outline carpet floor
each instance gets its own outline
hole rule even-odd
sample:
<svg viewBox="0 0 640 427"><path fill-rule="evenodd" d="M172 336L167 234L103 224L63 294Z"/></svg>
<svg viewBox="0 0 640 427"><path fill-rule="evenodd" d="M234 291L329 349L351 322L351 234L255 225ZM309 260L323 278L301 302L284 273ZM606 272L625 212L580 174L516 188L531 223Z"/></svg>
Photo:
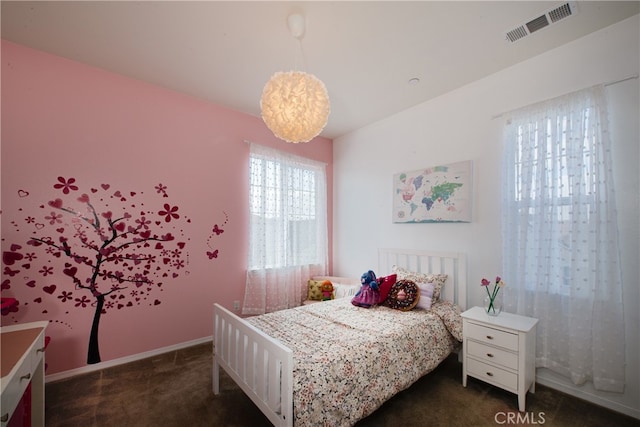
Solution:
<svg viewBox="0 0 640 427"><path fill-rule="evenodd" d="M141 360L49 383L45 387L45 423L47 427L68 426L99 427L106 426L153 427L258 427L271 425L261 412L221 369L220 395L213 396L211 383L212 363L212 350L210 342ZM594 405L550 388L538 385L534 394L527 394L527 412L517 415L517 396L469 377L467 388L461 386L461 365L454 354L443 362L439 367L387 402L371 415L357 423L355 427L382 427L526 425L615 427L640 426L639 420Z"/></svg>

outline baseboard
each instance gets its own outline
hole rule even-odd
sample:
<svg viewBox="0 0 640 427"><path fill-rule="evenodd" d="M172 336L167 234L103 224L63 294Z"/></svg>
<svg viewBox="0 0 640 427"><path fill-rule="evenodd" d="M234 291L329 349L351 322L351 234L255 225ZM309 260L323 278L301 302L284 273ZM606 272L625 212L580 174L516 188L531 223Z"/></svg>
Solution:
<svg viewBox="0 0 640 427"><path fill-rule="evenodd" d="M635 418L640 419L640 409L630 407L594 394L588 391L583 391L570 386L554 379L537 375L536 378L536 383L554 389L597 405L629 416Z"/></svg>
<svg viewBox="0 0 640 427"><path fill-rule="evenodd" d="M86 366L49 375L46 375L44 383L56 381L72 377L78 375L97 371L103 369L128 363L155 356L161 354L186 348L192 346L212 342L212 336L210 336L165 347L160 348L145 352Z"/></svg>

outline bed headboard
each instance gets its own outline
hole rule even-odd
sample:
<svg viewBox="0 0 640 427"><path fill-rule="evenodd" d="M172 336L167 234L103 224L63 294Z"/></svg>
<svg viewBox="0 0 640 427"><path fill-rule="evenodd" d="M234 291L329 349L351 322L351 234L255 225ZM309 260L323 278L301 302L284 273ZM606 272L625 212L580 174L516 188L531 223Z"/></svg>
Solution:
<svg viewBox="0 0 640 427"><path fill-rule="evenodd" d="M381 248L378 252L378 270L379 276L391 274L394 265L419 273L447 274L448 278L443 288L441 298L455 303L465 311L467 302L467 282L466 257L463 253L451 252L437 252L421 250Z"/></svg>

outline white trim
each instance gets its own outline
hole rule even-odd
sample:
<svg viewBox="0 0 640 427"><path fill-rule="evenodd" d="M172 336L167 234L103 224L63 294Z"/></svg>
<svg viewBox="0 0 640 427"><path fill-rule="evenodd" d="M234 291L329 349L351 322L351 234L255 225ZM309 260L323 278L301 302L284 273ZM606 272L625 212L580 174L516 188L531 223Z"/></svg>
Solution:
<svg viewBox="0 0 640 427"><path fill-rule="evenodd" d="M209 336L165 347L160 348L115 359L85 366L78 368L52 374L45 377L45 383L61 380L78 375L92 372L140 360L161 354L201 344L208 342L212 342L212 336Z"/></svg>
<svg viewBox="0 0 640 427"><path fill-rule="evenodd" d="M621 413L640 420L640 410L597 395L588 391L579 390L562 382L543 374L541 374L539 369L537 369L536 383L584 400L593 404L604 407L613 411Z"/></svg>

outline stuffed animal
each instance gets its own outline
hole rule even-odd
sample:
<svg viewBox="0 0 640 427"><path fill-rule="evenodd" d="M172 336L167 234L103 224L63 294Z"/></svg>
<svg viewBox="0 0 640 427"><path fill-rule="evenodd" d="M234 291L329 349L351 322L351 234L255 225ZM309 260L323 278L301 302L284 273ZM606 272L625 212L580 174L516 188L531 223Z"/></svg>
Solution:
<svg viewBox="0 0 640 427"><path fill-rule="evenodd" d="M361 287L352 300L352 305L368 308L377 305L380 297L378 281L375 274L372 270L369 270L361 276Z"/></svg>
<svg viewBox="0 0 640 427"><path fill-rule="evenodd" d="M334 298L334 293L333 295L334 288L332 284L329 280L326 280L321 283L321 287L320 288L323 295L322 299L323 301L330 300Z"/></svg>

